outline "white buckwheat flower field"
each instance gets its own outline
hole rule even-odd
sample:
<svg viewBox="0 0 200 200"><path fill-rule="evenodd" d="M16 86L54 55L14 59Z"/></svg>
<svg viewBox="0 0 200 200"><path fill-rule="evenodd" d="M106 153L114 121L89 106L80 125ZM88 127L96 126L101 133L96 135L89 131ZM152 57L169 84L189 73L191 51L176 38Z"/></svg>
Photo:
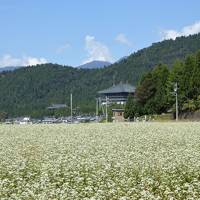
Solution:
<svg viewBox="0 0 200 200"><path fill-rule="evenodd" d="M200 199L200 123L111 123L109 124L86 124L64 125L0 125L0 199L3 200L71 200L116 200L145 199Z"/></svg>

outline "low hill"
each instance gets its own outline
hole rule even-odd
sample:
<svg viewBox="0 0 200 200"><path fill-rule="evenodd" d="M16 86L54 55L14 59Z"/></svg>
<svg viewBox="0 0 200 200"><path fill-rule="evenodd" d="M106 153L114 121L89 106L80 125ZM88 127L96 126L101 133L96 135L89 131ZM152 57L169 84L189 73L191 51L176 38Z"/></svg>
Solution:
<svg viewBox="0 0 200 200"><path fill-rule="evenodd" d="M196 52L200 47L200 34L187 37L181 37L174 40L168 40L154 44L147 48L142 49L117 63L111 65L107 67L98 69L82 69L52 64L45 64L18 69L12 72L2 72L0 75L0 112L7 112L11 116L20 116L29 115L37 117L49 114L46 108L53 103L67 103L69 106L69 96L70 92L73 92L74 106L79 112L94 112L95 108L95 98L98 90L105 89L113 84L114 79L116 84L121 81L128 82L133 85L137 84L142 75L151 69L157 64L164 63L170 67L175 59L182 59L188 54ZM60 113L62 114L67 114L67 110L66 113Z"/></svg>

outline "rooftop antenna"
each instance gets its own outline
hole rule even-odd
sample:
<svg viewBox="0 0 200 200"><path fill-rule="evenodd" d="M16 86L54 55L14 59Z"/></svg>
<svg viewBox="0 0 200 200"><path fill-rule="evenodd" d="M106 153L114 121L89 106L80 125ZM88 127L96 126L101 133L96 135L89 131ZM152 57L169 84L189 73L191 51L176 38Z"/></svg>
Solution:
<svg viewBox="0 0 200 200"><path fill-rule="evenodd" d="M114 73L113 78L113 86L115 86L115 77L116 75Z"/></svg>
<svg viewBox="0 0 200 200"><path fill-rule="evenodd" d="M115 86L116 78L117 74L116 70L113 75L113 86Z"/></svg>

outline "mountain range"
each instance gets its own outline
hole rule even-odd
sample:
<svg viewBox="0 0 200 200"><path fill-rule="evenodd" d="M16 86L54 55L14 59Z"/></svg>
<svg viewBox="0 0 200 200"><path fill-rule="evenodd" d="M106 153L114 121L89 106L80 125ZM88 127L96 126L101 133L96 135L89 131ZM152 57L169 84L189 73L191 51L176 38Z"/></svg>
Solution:
<svg viewBox="0 0 200 200"><path fill-rule="evenodd" d="M93 69L106 67L112 64L112 63L106 61L94 60L96 61L92 61L79 66L76 68L87 69ZM26 67L24 66L8 66L4 67L0 67L0 72L9 71L13 71L22 67Z"/></svg>
<svg viewBox="0 0 200 200"><path fill-rule="evenodd" d="M55 111L54 113L50 113L47 109L48 106L52 104L65 103L69 105L71 91L73 94L73 105L77 112L86 113L90 113L95 111L95 98L97 95L97 91L110 87L113 83L126 82L136 86L143 75L150 70L156 65L160 63L164 63L170 68L176 59L184 59L187 55L195 52L200 49L200 34L196 34L188 37L180 37L175 40L167 40L152 44L150 47L142 49L119 61L103 68L89 69L76 68L54 64L44 64L35 66L25 67L12 71L0 73L0 111L8 113L11 116L22 116L29 115L34 117L38 117L46 115L59 115L68 114L70 110Z"/></svg>

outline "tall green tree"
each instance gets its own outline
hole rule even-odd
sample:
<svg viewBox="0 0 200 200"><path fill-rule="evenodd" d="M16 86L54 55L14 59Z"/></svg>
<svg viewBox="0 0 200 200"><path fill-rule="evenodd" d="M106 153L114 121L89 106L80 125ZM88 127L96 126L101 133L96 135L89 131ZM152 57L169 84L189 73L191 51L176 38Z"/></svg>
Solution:
<svg viewBox="0 0 200 200"><path fill-rule="evenodd" d="M194 55L190 55L186 57L185 64L183 66L183 71L182 78L180 82L180 90L183 90L185 95L184 100L191 99L193 97L194 93L193 86L194 88L194 77L195 65L196 65L195 61L195 57Z"/></svg>
<svg viewBox="0 0 200 200"><path fill-rule="evenodd" d="M129 94L127 102L125 107L124 118L127 119L129 118L130 120L134 119L134 118L137 114L137 112L134 99L133 95Z"/></svg>
<svg viewBox="0 0 200 200"><path fill-rule="evenodd" d="M169 107L172 107L175 103L175 95L174 91L175 83L179 84L178 85L178 93L179 107L183 103L184 91L182 88L181 84L182 84L183 71L184 63L179 60L176 60L174 63L172 68L169 74L167 82L167 99Z"/></svg>
<svg viewBox="0 0 200 200"><path fill-rule="evenodd" d="M192 97L195 99L197 99L200 94L200 52L199 50L196 54L195 61L195 65L193 69L193 73L191 78L192 82L191 80Z"/></svg>
<svg viewBox="0 0 200 200"><path fill-rule="evenodd" d="M161 64L157 66L143 78L140 84L136 90L135 96L137 103L141 106L139 107L143 107L143 114L149 114L160 113L165 112L168 106L167 103L167 92L166 88L169 72L166 66L166 65Z"/></svg>

